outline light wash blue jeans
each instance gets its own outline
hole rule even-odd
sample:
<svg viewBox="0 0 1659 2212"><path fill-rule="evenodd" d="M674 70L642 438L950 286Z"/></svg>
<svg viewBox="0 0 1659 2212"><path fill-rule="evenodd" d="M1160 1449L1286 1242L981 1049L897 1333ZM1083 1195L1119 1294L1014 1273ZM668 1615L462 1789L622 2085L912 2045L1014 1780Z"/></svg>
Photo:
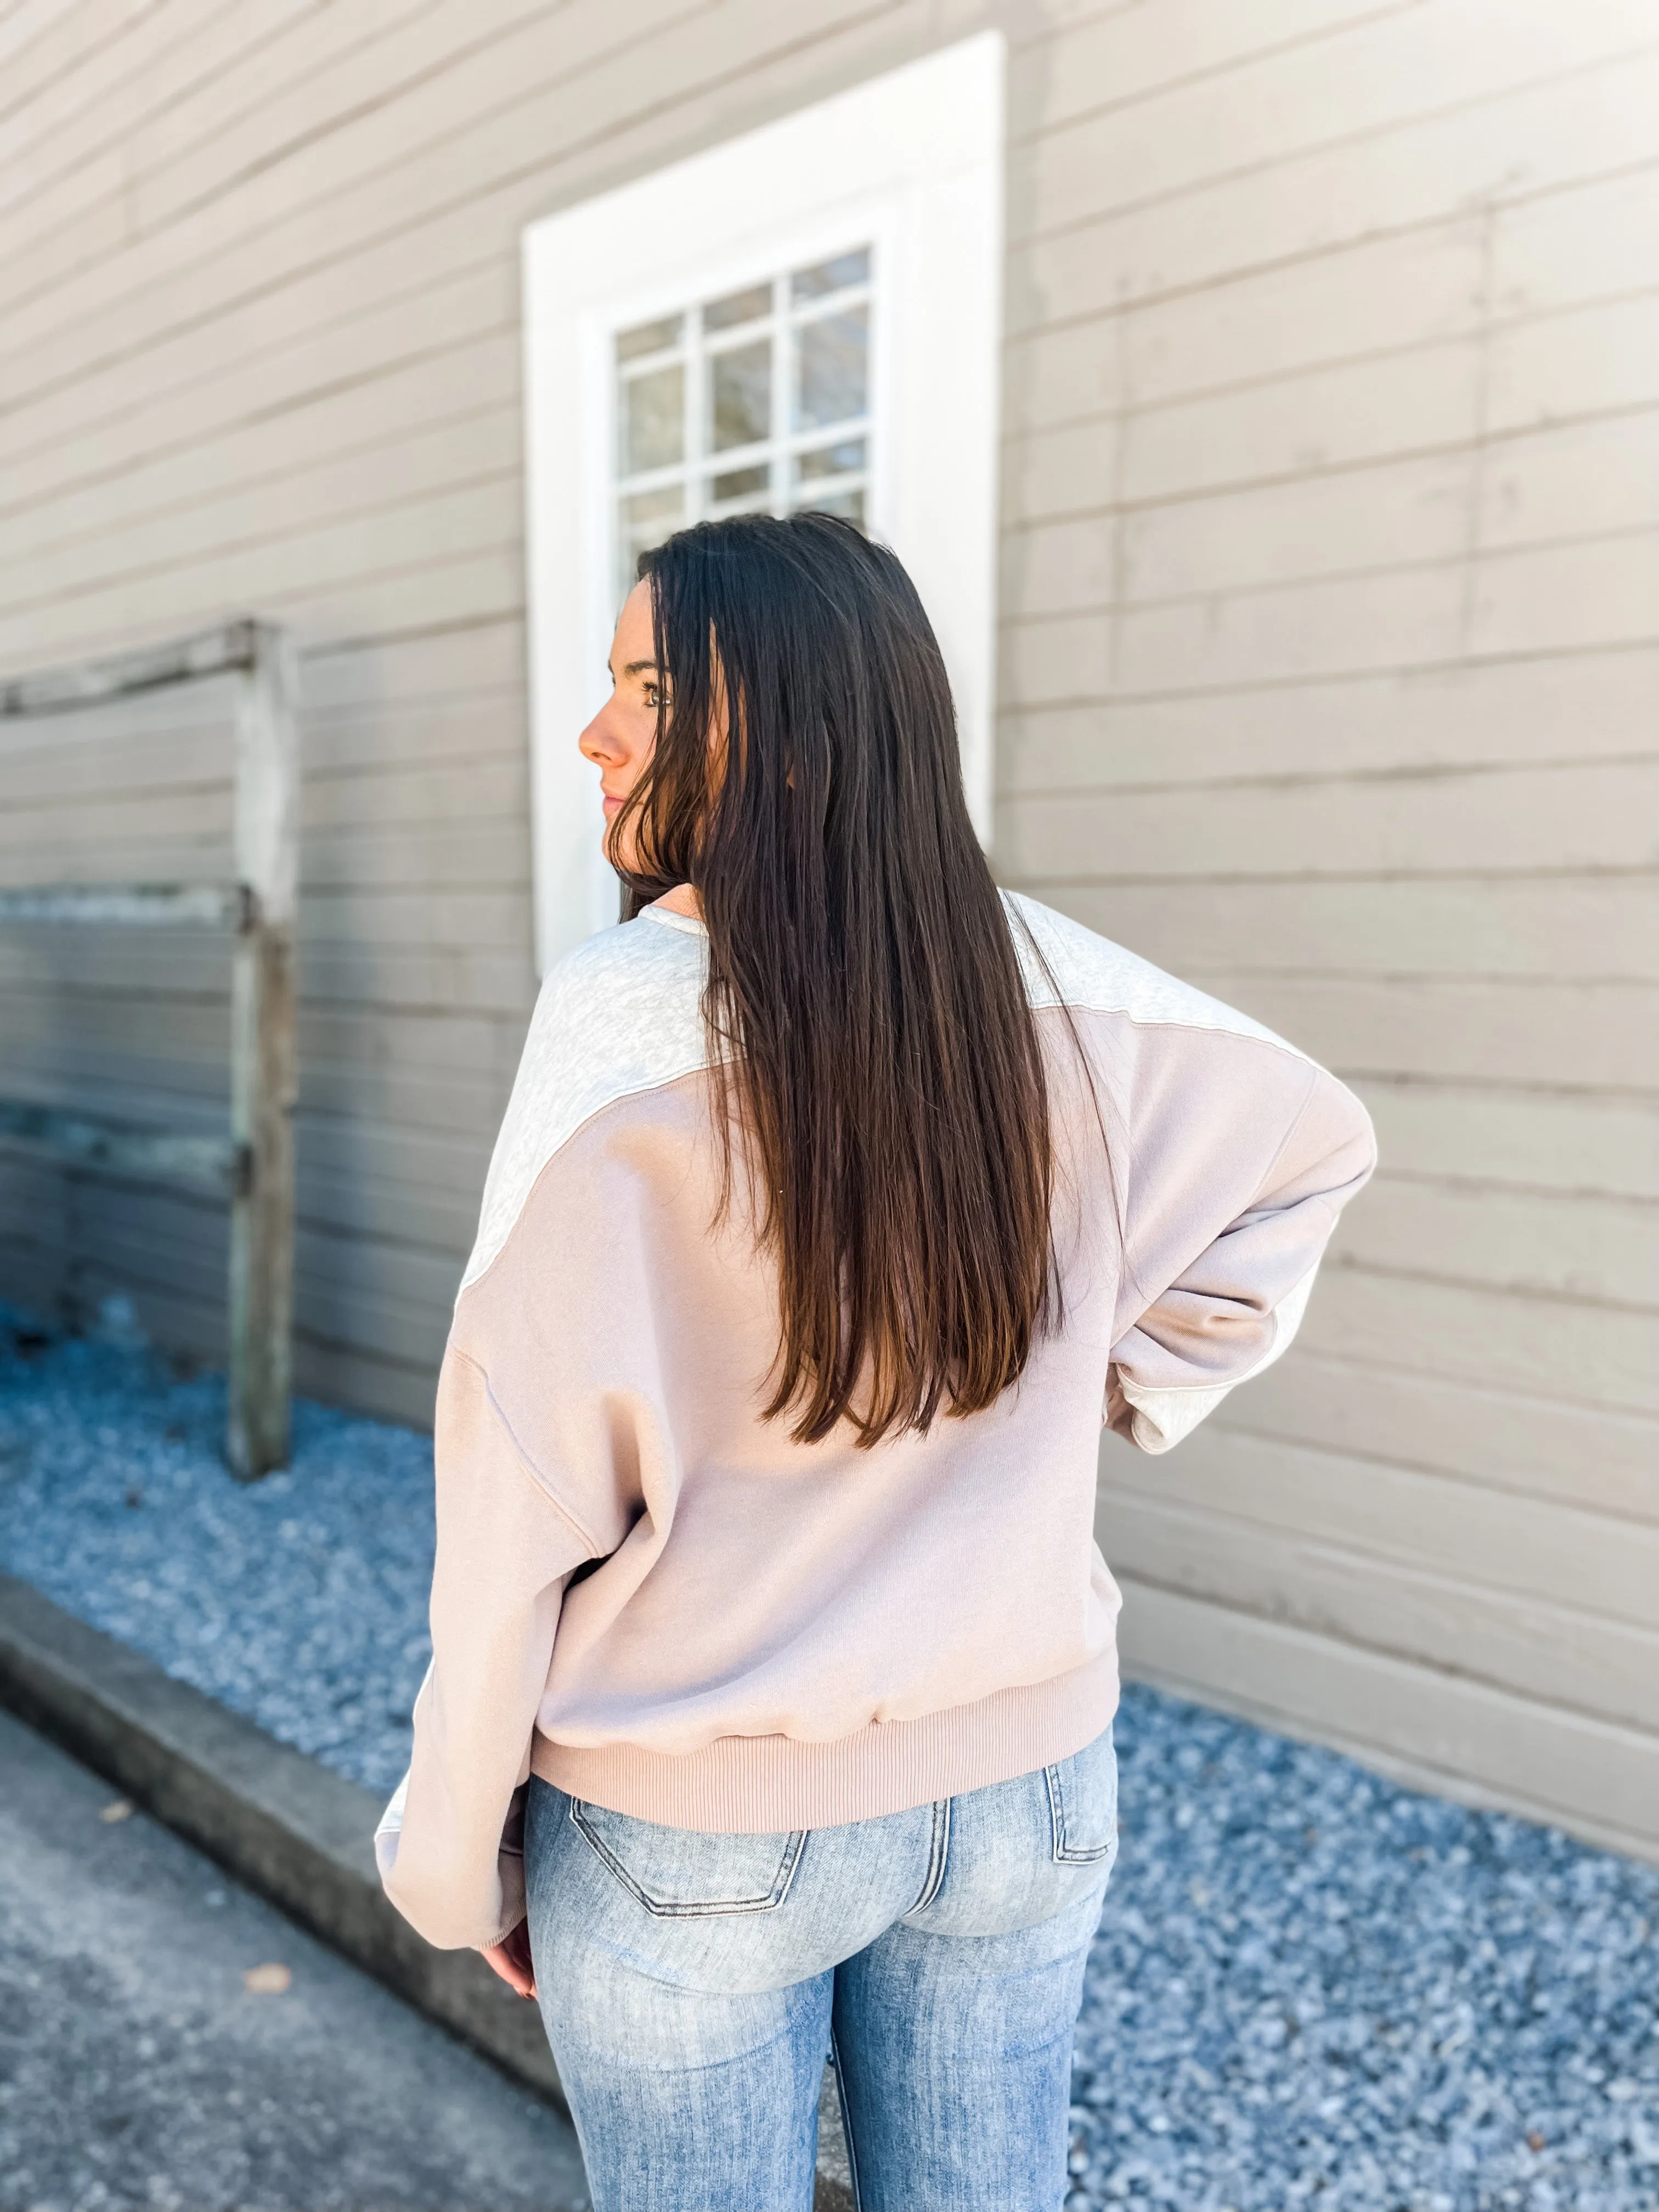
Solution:
<svg viewBox="0 0 1659 2212"><path fill-rule="evenodd" d="M826 2052L835 2059L860 2212L1055 2212L1065 2191L1070 2058L1086 1959L1116 1848L1116 1766L1109 1730L1079 1754L1015 1780L892 1815L806 1832L724 1835L671 1828L604 1809L532 1781L525 1837L530 1931L543 2015L586 2158L595 2212L806 2212L812 2202L818 2092Z"/></svg>

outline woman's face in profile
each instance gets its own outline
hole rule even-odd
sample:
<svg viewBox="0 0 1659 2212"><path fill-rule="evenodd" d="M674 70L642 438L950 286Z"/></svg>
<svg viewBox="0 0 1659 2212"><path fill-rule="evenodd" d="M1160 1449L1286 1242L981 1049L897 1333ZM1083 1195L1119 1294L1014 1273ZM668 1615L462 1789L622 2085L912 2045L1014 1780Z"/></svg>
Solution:
<svg viewBox="0 0 1659 2212"><path fill-rule="evenodd" d="M581 734L580 751L599 769L606 832L649 759L655 739L663 682L655 663L650 586L643 580L631 589L617 620L608 663L612 688L610 697ZM632 865L633 824L624 825L622 850L615 856L626 867Z"/></svg>

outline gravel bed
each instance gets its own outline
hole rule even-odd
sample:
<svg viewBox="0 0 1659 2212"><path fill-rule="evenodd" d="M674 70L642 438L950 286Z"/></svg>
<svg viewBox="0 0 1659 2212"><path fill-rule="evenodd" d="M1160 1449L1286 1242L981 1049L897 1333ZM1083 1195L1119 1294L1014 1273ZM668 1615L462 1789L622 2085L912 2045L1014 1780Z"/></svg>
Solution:
<svg viewBox="0 0 1659 2212"><path fill-rule="evenodd" d="M226 1403L222 1376L182 1376L141 1344L54 1338L0 1304L0 1567L284 1739L362 1783L390 1794L406 1765L410 1713L430 1654L426 1618L434 1547L431 1438L300 1401L295 1407L292 1467L246 1486L232 1478L221 1456Z"/></svg>
<svg viewBox="0 0 1659 2212"><path fill-rule="evenodd" d="M1343 1758L1142 1690L1129 1690L1118 1718L1122 1843L1090 1972L1073 2075L1073 2209L1149 2203L1190 2212L1655 2212L1659 2206L1659 1870L1526 1822L1401 1790Z"/></svg>
<svg viewBox="0 0 1659 2212"><path fill-rule="evenodd" d="M1659 1871L1524 1822L1405 1792L1351 1762L1144 1689L1128 1690L1117 1723L1124 1838L1089 1977L1074 2068L1071 2212L1135 2204L1210 2212L1655 2212L1659 2206ZM425 1611L432 1548L429 1439L302 1402L291 1470L246 1488L219 1460L224 1393L218 1377L184 1376L131 1342L55 1339L0 1305L0 1566L354 1778L387 1790L404 1765L409 1711L428 1657Z"/></svg>

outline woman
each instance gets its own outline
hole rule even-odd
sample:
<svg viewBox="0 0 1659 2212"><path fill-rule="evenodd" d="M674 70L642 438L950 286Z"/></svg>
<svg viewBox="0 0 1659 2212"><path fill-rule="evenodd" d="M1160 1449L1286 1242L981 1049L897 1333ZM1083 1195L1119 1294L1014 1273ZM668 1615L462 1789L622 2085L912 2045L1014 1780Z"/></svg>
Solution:
<svg viewBox="0 0 1659 2212"><path fill-rule="evenodd" d="M583 944L546 979L496 1151L439 1386L433 1665L416 1708L413 1765L380 1843L391 1899L433 1943L476 1947L542 2010L600 2208L781 2209L811 2204L818 2081L832 2054L863 2208L1053 2208L1064 2194L1070 2051L1086 1957L1115 1849L1115 1588L1091 1537L1100 1426L1161 1452L1290 1341L1335 1217L1374 1161L1367 1117L1338 1081L1264 1030L1030 900L998 893L967 817L945 667L919 599L895 557L829 516L701 524L647 556L615 633L611 697L580 740L603 775L607 845L629 918Z"/></svg>

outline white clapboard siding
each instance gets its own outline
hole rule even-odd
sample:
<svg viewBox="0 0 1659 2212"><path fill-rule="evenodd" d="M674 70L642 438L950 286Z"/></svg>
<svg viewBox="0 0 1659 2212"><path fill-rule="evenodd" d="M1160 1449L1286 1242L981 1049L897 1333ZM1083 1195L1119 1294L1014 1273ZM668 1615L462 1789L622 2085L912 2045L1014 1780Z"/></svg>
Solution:
<svg viewBox="0 0 1659 2212"><path fill-rule="evenodd" d="M1358 1358L1301 1346L1295 1363L1284 1363L1229 1400L1217 1434L1237 1431L1477 1481L1495 1493L1494 1513L1511 1494L1542 1497L1623 1516L1646 1525L1659 1520L1659 1461L1652 1419L1573 1398L1573 1376L1547 1366L1520 1386L1509 1380L1430 1372L1408 1340L1380 1348L1394 1360Z"/></svg>
<svg viewBox="0 0 1659 2212"><path fill-rule="evenodd" d="M1659 1804L1659 1753L1653 1733L1445 1669L1126 1577L1122 1640L1127 1667L1143 1679L1287 1731L1334 1744L1409 1784L1468 1802L1502 1805L1620 1850L1651 1856Z"/></svg>
<svg viewBox="0 0 1659 2212"><path fill-rule="evenodd" d="M1084 891L1068 886L1067 904L1079 919L1176 972L1243 977L1274 972L1407 977L1468 975L1644 981L1651 976L1659 945L1659 884L1651 877L1612 871L1576 874L1553 872L1533 876L1348 876L1310 881L1303 875L1267 880L1119 882Z"/></svg>
<svg viewBox="0 0 1659 2212"><path fill-rule="evenodd" d="M1123 1571L1130 1668L1424 1781L1659 1854L1659 1735L1648 1589L1659 1509L1652 1212L1659 1191L1659 927L1651 841L1659 716L1659 170L1650 131L1659 75L1648 0L1495 11L1485 0L1021 0L994 12L1010 36L997 866L1000 873L1289 1034L1358 1085L1378 1124L1384 1169L1346 1221L1293 1353L1170 1458L1103 1460L1103 1531ZM304 713L296 1370L302 1389L422 1422L492 1140L532 1000L518 239L525 223L984 25L986 3L732 0L380 0L350 9L280 0L20 0L0 28L0 673L257 613L296 629ZM32 930L0 943L0 1032L15 1091L214 1127L224 1111L224 942ZM228 861L224 697L206 690L0 735L0 882L218 877ZM53 1306L125 1288L161 1341L222 1356L222 1214L206 1203L0 1163L0 1291Z"/></svg>
<svg viewBox="0 0 1659 2212"><path fill-rule="evenodd" d="M1464 663L1413 664L1405 671L1370 672L1310 683L1282 682L1231 690L1189 681L1171 696L1141 694L1009 702L999 731L999 775L1004 791L1132 789L1229 781L1559 760L1566 730L1590 758L1652 756L1652 730L1659 725L1659 649L1643 643L1605 651Z"/></svg>
<svg viewBox="0 0 1659 2212"><path fill-rule="evenodd" d="M1135 1580L1342 1638L1366 1649L1505 1683L1532 1696L1642 1729L1659 1728L1659 1632L1547 1598L1472 1583L1441 1562L1413 1566L1386 1561L1345 1544L1270 1528L1234 1516L1224 1491L1190 1506L1145 1495L1109 1492L1100 1502L1102 1536L1121 1572Z"/></svg>

